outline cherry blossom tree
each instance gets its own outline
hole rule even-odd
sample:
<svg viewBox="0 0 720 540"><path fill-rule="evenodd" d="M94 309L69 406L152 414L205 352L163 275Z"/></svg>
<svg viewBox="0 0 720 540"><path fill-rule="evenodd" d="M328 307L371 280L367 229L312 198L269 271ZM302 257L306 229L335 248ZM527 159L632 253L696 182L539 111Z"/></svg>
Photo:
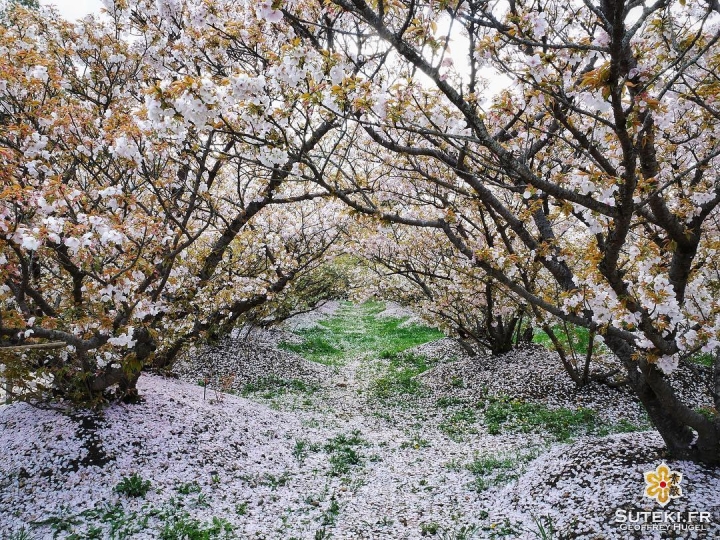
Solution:
<svg viewBox="0 0 720 540"><path fill-rule="evenodd" d="M442 231L432 227L412 228L390 223L378 227L366 226L365 230L351 246L352 251L361 255L371 271L360 275L358 281L378 297L390 299L411 306L427 320L459 338L458 342L472 355L489 351L493 354L506 353L519 343L532 341L535 327L540 327L550 339L566 371L579 388L595 380L614 385L618 369L594 369L593 357L596 350L593 332L589 332L586 343L578 341L575 327L535 308L494 280L454 248ZM457 199L453 206L453 219L461 219L459 226L466 241L491 245L502 241L509 253L517 252L508 235L492 226L491 219L480 212L468 213L469 203L458 204ZM541 278L531 265L515 266L520 269L518 276L530 291L546 290L553 287L553 282ZM404 209L425 204L407 198L403 203Z"/></svg>
<svg viewBox="0 0 720 540"><path fill-rule="evenodd" d="M227 328L277 299L292 280L316 269L339 234L335 207L321 202L328 193L301 179L300 159L332 131L334 119L317 114L298 64L276 54L281 39L266 26L265 11L241 6L218 22L204 5L149 4L115 5L104 20L87 19L75 26L63 21L52 10L37 14L15 9L12 24L0 28L0 65L5 76L0 87L0 154L2 161L0 335L6 344L23 345L47 341L64 346L59 354L31 361L27 367L36 379L49 380L53 391L77 399L93 399L111 387L121 396L133 396L140 370L149 364L166 368L186 343ZM234 22L244 17L255 33L251 36Z"/></svg>
<svg viewBox="0 0 720 540"><path fill-rule="evenodd" d="M361 286L375 296L409 306L429 323L436 325L450 335L456 336L459 344L474 356L489 350L493 354L508 353L518 342L529 341L532 336L532 325L524 324L531 322L527 307L494 283L483 272L457 253L442 232L430 228L412 229L390 223L378 228L371 235L372 225L368 224L361 240L351 243L351 250L361 256L368 271L361 274L358 279Z"/></svg>
<svg viewBox="0 0 720 540"><path fill-rule="evenodd" d="M717 176L720 147L717 95L720 33L717 2L611 1L564 3L555 2L397 1L334 0L329 9L348 34L356 24L355 44L368 42L385 53L384 64L345 79L348 124L363 132L357 147L368 155L388 154L369 176L347 161L316 180L354 208L382 221L440 230L465 259L533 308L597 333L624 364L627 379L674 456L716 463L720 460L720 416L699 414L679 398L671 383L674 368L696 352L713 353L720 343L717 254L720 187ZM511 241L490 243L465 231L482 225L471 215L480 206L499 235L506 234ZM712 374L690 365L698 373L697 382L720 405L720 367L716 358ZM529 268L554 286L538 291L523 280L522 272ZM420 214L404 209L407 199L433 201ZM506 89L490 89L494 79L507 81Z"/></svg>
<svg viewBox="0 0 720 540"><path fill-rule="evenodd" d="M12 10L17 6L22 6L28 9L39 9L39 4L38 0L0 0L0 22L9 20L9 15L11 10Z"/></svg>

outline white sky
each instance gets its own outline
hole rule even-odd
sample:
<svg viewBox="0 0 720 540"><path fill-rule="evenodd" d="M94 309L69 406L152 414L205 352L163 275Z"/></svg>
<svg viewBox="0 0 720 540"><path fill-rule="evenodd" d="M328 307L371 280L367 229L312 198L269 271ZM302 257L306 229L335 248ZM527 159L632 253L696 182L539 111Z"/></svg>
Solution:
<svg viewBox="0 0 720 540"><path fill-rule="evenodd" d="M54 5L65 18L69 20L75 20L84 16L90 13L99 13L102 6L101 0L40 0L40 5Z"/></svg>

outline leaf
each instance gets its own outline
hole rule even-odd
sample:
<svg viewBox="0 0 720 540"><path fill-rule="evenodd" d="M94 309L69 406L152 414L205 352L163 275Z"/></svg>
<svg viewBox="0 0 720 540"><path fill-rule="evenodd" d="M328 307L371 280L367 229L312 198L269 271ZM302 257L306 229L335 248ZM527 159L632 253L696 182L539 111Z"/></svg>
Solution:
<svg viewBox="0 0 720 540"><path fill-rule="evenodd" d="M583 76L582 83L583 86L589 88L599 88L602 86L606 85L610 74L610 64L609 62L587 73Z"/></svg>

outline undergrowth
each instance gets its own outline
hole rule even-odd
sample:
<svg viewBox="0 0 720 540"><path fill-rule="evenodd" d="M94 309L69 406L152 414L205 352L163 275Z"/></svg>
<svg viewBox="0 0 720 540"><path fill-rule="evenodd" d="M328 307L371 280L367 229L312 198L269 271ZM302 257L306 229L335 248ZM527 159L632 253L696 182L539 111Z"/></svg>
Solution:
<svg viewBox="0 0 720 540"><path fill-rule="evenodd" d="M522 453L509 454L499 455L477 455L473 461L466 465L466 469L474 475L474 480L472 486L476 491L481 492L494 486L508 483L513 480L517 479L524 471L525 465L534 459L539 455L539 451L535 449Z"/></svg>
<svg viewBox="0 0 720 540"><path fill-rule="evenodd" d="M571 442L576 436L591 435L603 436L612 433L630 432L644 430L645 426L637 426L623 419L616 424L609 424L602 421L594 410L585 408L571 409L563 408L551 409L543 405L503 396L501 397L488 397L484 415L489 434L497 435L503 432L520 432L525 433L541 431L549 434L553 440L560 442Z"/></svg>
<svg viewBox="0 0 720 540"><path fill-rule="evenodd" d="M399 394L419 394L422 388L422 384L418 380L416 376L428 370L430 366L427 359L423 356L410 354L385 353L384 357L390 360L387 369L384 375L378 378L374 381L372 389L374 394L377 398L384 399L392 398Z"/></svg>
<svg viewBox="0 0 720 540"><path fill-rule="evenodd" d="M248 396L252 394L258 394L262 397L268 399L291 392L296 393L313 394L319 390L319 385L313 383L309 383L298 379L285 379L275 376L269 376L247 383L240 392L242 396Z"/></svg>
<svg viewBox="0 0 720 540"><path fill-rule="evenodd" d="M358 430L354 430L351 434L341 434L336 436L327 442L324 446L324 450L329 454L330 472L330 476L341 476L348 473L354 467L362 466L364 460L364 456L359 450L359 448L368 444L361 436L361 434Z"/></svg>

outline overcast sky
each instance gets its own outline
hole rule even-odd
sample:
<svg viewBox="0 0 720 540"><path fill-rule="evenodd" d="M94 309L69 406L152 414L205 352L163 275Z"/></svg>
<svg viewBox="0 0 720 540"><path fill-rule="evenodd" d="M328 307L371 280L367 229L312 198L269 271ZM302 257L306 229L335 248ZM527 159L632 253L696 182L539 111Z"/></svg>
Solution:
<svg viewBox="0 0 720 540"><path fill-rule="evenodd" d="M55 5L63 16L67 19L74 20L93 12L99 12L102 5L101 0L40 0L40 4L45 5Z"/></svg>

